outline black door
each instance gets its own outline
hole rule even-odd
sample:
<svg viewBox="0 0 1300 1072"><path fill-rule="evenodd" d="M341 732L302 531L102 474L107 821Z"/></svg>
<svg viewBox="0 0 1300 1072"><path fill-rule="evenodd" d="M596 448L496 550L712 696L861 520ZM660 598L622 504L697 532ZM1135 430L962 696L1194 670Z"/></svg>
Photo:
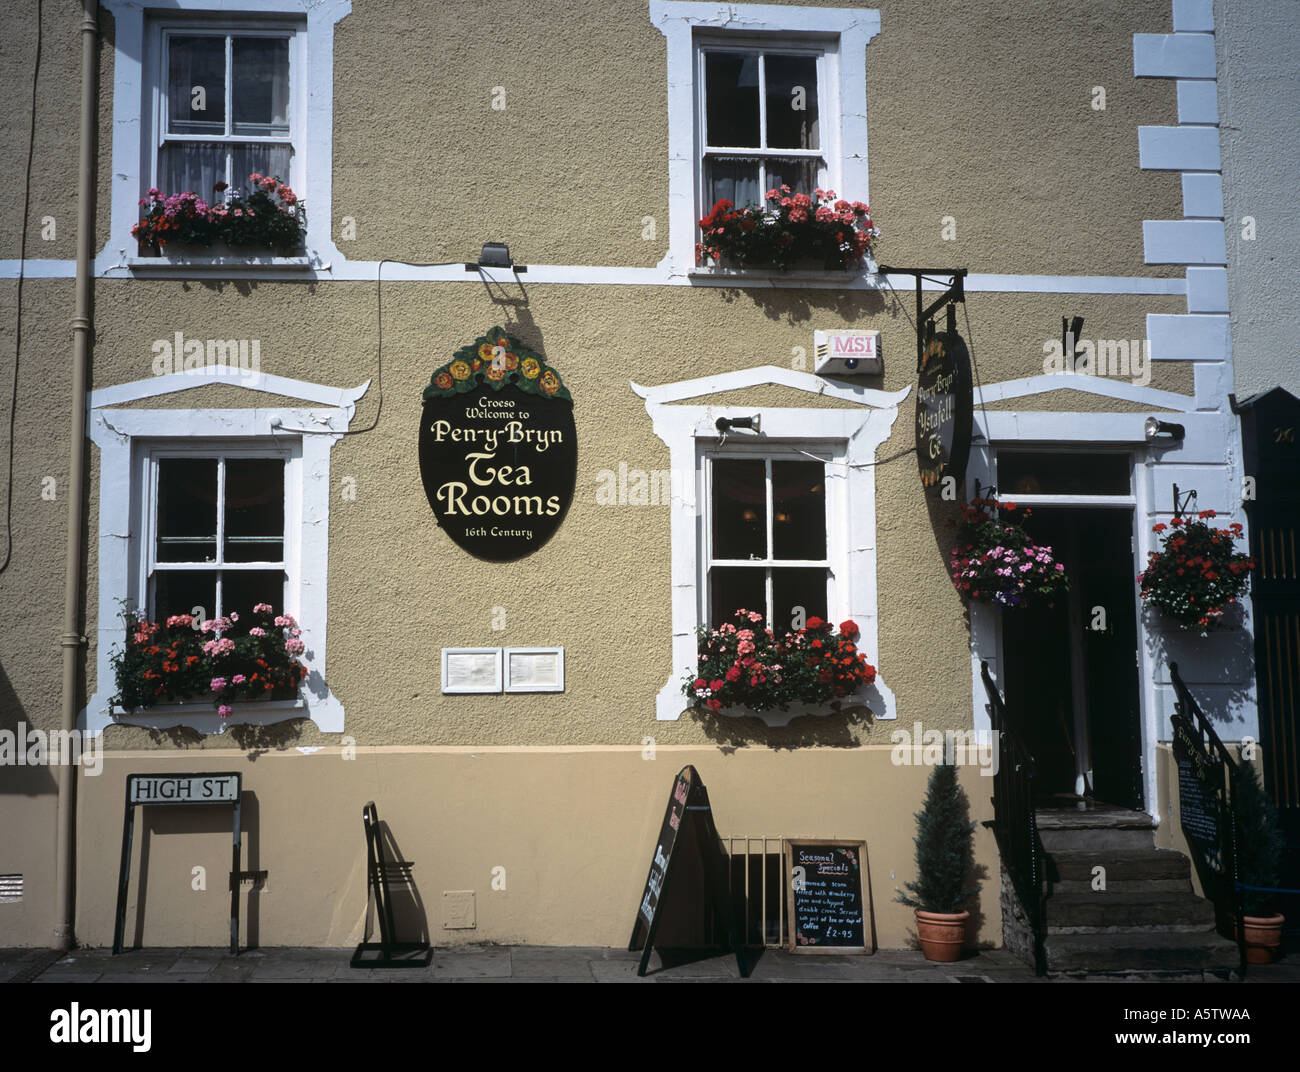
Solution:
<svg viewBox="0 0 1300 1072"><path fill-rule="evenodd" d="M1074 711L1081 703L1085 714L1086 750L1092 771L1092 796L1099 801L1140 810L1143 806L1136 592L1132 552L1132 514L1126 509L1034 507L1024 524L1036 543L1050 545L1071 581L1071 596L1051 609L1003 612L1003 650L1008 704L1020 720L1037 766L1044 795L1072 794L1075 790L1076 755L1081 749Z"/></svg>

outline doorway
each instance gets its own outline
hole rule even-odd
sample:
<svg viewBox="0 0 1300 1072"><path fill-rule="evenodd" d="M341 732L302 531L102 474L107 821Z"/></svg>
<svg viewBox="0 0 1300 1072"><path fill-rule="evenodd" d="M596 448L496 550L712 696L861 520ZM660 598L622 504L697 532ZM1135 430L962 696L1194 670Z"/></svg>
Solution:
<svg viewBox="0 0 1300 1072"><path fill-rule="evenodd" d="M1052 607L1003 612L1002 637L1006 700L1036 761L1038 787L1044 803L1059 804L1072 797L1087 797L1103 803L1139 810L1144 808L1136 592L1133 563L1133 514L1131 508L1033 505L1023 524L1036 544L1050 546L1070 581L1069 596Z"/></svg>

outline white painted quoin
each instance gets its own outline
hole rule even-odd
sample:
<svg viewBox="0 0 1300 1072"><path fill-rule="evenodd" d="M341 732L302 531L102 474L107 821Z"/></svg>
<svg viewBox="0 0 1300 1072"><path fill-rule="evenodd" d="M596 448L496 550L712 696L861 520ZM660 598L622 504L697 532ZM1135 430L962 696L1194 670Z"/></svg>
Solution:
<svg viewBox="0 0 1300 1072"><path fill-rule="evenodd" d="M694 475L674 481L670 510L672 637L672 668L655 701L656 720L678 720L690 705L681 690L683 678L698 668L697 630L706 620L699 526L706 499L703 490L705 460L720 445L716 419L760 416L758 435L738 429L732 438L759 451L764 447L817 450L830 457L826 464L828 518L838 518L827 530L832 595L828 613L832 622L851 617L860 627L858 647L879 670L875 682L844 702L863 701L878 719L897 718L896 700L883 679L888 668L879 666L879 621L876 558L875 452L890 436L901 404L912 388L890 393L829 382L813 375L771 365L653 387L630 386L644 401L656 435L668 446L672 473ZM835 409L678 405L682 400L773 384L849 403L852 408ZM760 712L722 710L722 714L753 714L771 725L784 725L801 714L831 714L829 706Z"/></svg>
<svg viewBox="0 0 1300 1072"><path fill-rule="evenodd" d="M348 391L265 374L245 378L217 365L208 367L95 390L88 399L88 436L99 449L97 658L93 694L79 718L79 730L94 736L116 722L164 729L183 725L211 735L234 723L265 724L308 716L325 732L343 732L344 709L326 682L326 634L330 469L330 449L343 437L369 382ZM160 448L200 449L217 445L228 448L260 448L286 456L285 610L298 620L306 648L302 661L309 671L296 700L234 704L234 715L223 721L210 701L161 705L131 714L110 709L109 700L116 690L111 658L124 645L123 609L145 608L147 593L144 547L149 499L145 485L149 450ZM128 408L145 399L212 384L220 383L314 403L307 408L161 410Z"/></svg>

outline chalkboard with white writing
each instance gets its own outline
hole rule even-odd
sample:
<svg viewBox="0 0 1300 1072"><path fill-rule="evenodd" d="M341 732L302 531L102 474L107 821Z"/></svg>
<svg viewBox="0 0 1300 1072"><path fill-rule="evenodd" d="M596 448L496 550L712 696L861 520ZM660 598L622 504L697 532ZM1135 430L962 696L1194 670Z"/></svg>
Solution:
<svg viewBox="0 0 1300 1072"><path fill-rule="evenodd" d="M786 874L788 894L789 950L798 953L864 953L868 951L864 875L866 852L865 841L803 839L785 841Z"/></svg>

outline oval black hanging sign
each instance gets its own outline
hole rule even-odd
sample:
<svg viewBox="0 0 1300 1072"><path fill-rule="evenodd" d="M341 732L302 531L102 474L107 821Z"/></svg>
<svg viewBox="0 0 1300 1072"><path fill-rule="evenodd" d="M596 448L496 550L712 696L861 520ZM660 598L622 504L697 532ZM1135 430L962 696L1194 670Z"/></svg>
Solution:
<svg viewBox="0 0 1300 1072"><path fill-rule="evenodd" d="M960 485L964 478L971 444L973 400L970 358L965 342L954 331L933 335L923 350L917 385L915 442L922 485L928 488L938 485L943 478L951 476Z"/></svg>
<svg viewBox="0 0 1300 1072"><path fill-rule="evenodd" d="M456 352L450 362L436 370L426 388L419 439L420 468L425 491L439 524L458 545L477 557L492 561L512 561L536 551L555 533L567 512L576 487L577 453L572 398L557 372L540 356L497 327Z"/></svg>

